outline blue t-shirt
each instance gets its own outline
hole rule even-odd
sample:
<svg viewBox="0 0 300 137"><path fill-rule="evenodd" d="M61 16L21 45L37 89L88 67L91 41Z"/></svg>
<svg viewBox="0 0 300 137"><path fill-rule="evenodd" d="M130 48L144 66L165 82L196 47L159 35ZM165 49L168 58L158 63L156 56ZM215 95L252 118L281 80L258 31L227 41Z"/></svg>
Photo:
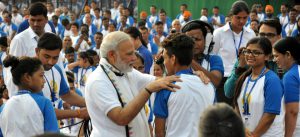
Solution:
<svg viewBox="0 0 300 137"><path fill-rule="evenodd" d="M141 45L137 50L141 55L143 57L144 61L145 69L145 73L149 74L150 73L150 69L153 63L153 61L152 54L150 52L145 46Z"/></svg>
<svg viewBox="0 0 300 137"><path fill-rule="evenodd" d="M284 93L285 103L299 102L300 86L300 81L299 68L300 66L297 64L293 64L291 68L287 71L283 78Z"/></svg>

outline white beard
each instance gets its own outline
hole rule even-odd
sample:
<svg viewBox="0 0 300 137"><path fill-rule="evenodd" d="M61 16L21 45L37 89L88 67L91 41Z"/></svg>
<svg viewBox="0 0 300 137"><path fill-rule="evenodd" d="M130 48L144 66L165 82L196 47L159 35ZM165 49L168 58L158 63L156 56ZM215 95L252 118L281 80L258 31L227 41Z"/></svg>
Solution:
<svg viewBox="0 0 300 137"><path fill-rule="evenodd" d="M133 67L123 61L120 57L118 53L117 54L117 60L114 66L118 69L123 73L131 72L133 69Z"/></svg>

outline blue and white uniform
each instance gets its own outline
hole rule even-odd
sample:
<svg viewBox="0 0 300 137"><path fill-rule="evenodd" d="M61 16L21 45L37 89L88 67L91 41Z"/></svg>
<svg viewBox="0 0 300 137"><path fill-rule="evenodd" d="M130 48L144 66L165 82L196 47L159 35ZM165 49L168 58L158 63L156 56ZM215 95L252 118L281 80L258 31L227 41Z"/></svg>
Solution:
<svg viewBox="0 0 300 137"><path fill-rule="evenodd" d="M250 75L246 78L242 86L240 94L237 101L240 112L241 117L245 126L250 132L254 131L257 126L261 120L264 113L276 114L276 116L272 124L268 130L261 137L282 137L284 132L284 112L281 107L282 103L283 89L281 82L279 78L273 71L270 70L264 74L262 74L259 78L255 80L249 79ZM245 108L249 108L247 112L245 112L244 106L245 106L244 100L248 100L248 104ZM256 80L256 84L254 84Z"/></svg>
<svg viewBox="0 0 300 137"><path fill-rule="evenodd" d="M55 108L58 108L58 105L60 100L60 96L64 95L68 93L69 93L69 86L68 86L66 78L63 75L63 71L57 64L50 69L51 70L45 71L44 77L46 82L42 91L43 91L44 96L49 99L50 99Z"/></svg>
<svg viewBox="0 0 300 137"><path fill-rule="evenodd" d="M208 71L212 71L214 70L219 71L222 75L223 77L224 73L224 69L223 62L220 56L216 55L205 55L205 56L202 62L198 61L198 62L202 67Z"/></svg>
<svg viewBox="0 0 300 137"><path fill-rule="evenodd" d="M13 137L27 137L42 134L45 132L59 132L56 116L52 105L50 100L44 97L41 92L37 93L32 93L26 90L22 90L18 92L18 95L14 96L7 101L1 113L0 118L0 125L2 132L4 136Z"/></svg>
<svg viewBox="0 0 300 137"><path fill-rule="evenodd" d="M300 65L296 64L293 64L293 65L286 73L283 78L284 93L285 103L285 104L290 103L299 103L300 89ZM296 137L300 136L300 116L298 111L298 117L297 119L296 128L294 132L293 136Z"/></svg>
<svg viewBox="0 0 300 137"><path fill-rule="evenodd" d="M213 104L215 99L215 91L214 87L211 83L206 85L200 80L201 79L193 74L191 68L186 70L181 70L175 74L181 77L182 82L174 83L182 88L176 91L177 92L172 92L168 90L162 90L156 94L154 106L154 113L155 117L166 119L166 136L175 137L182 137L186 136L193 137L198 137L198 131L200 116L201 114L208 106Z"/></svg>
<svg viewBox="0 0 300 137"><path fill-rule="evenodd" d="M140 53L144 60L145 68L145 73L149 74L150 73L150 69L153 63L153 58L151 53L150 52L145 46L141 45L138 49L135 49L139 52L137 53Z"/></svg>
<svg viewBox="0 0 300 137"><path fill-rule="evenodd" d="M1 30L5 33L11 38L13 33L13 32L17 32L18 27L13 23L12 22L9 26L6 22L1 28Z"/></svg>
<svg viewBox="0 0 300 137"><path fill-rule="evenodd" d="M88 77L96 68L93 66L91 66L87 68L75 67L72 71L74 72L76 80L76 87L80 89L81 92L82 90L82 96L85 97L85 85Z"/></svg>

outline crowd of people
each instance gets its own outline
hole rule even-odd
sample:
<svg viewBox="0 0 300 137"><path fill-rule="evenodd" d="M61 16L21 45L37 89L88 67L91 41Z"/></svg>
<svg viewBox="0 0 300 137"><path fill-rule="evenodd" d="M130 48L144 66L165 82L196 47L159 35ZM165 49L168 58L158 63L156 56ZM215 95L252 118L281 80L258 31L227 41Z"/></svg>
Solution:
<svg viewBox="0 0 300 137"><path fill-rule="evenodd" d="M265 5L265 11L262 4L254 4L251 9L245 1L237 1L233 3L228 15L224 16L219 11L219 7L215 6L212 10L213 15L209 17L207 8L201 8L201 17L193 19L187 4L180 5L180 12L174 20L169 17L164 9L158 9L154 4L150 8L150 15L145 11L140 11L138 20L132 17L129 9L116 0L113 4L113 9L102 11L94 1L84 7L84 12L79 15L65 7L54 8L53 2L32 2L26 13L20 14L17 6L12 6L12 11L7 10L0 4L0 137L31 136L45 135L52 136L56 135L101 137L105 136L138 137L190 136L197 137L295 137L300 136L299 102L300 98L300 32L300 5L289 5L282 3L280 9L280 14L276 17L272 5Z"/></svg>

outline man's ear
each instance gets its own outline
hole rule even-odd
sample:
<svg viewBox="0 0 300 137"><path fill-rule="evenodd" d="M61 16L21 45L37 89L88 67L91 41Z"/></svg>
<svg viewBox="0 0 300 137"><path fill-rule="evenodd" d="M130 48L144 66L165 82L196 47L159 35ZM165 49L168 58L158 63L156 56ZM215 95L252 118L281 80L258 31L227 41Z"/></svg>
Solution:
<svg viewBox="0 0 300 137"><path fill-rule="evenodd" d="M178 62L176 61L178 61L175 55L173 55L175 54L171 55L170 59L173 66L174 65Z"/></svg>

